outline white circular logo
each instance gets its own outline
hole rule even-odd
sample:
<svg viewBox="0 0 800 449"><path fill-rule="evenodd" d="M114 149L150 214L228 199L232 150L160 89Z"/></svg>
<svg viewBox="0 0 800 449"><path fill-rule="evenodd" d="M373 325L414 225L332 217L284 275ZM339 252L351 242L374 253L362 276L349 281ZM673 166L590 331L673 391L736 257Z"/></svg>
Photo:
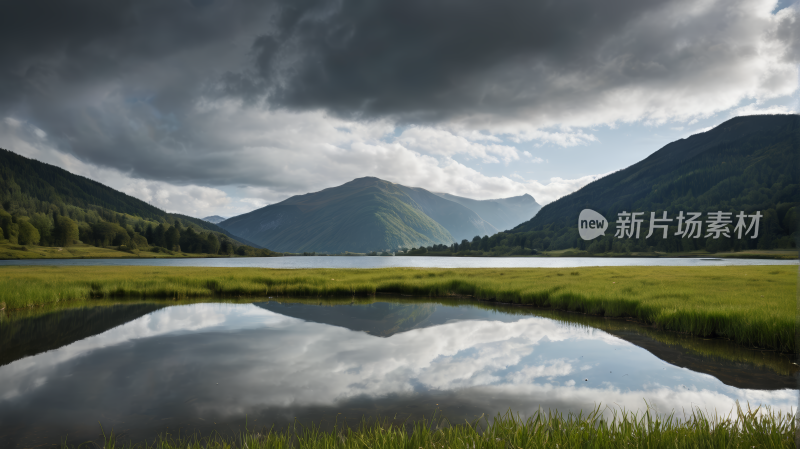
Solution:
<svg viewBox="0 0 800 449"><path fill-rule="evenodd" d="M585 240L591 240L604 234L608 227L608 221L601 214L589 209L585 209L580 212L578 224L580 237Z"/></svg>

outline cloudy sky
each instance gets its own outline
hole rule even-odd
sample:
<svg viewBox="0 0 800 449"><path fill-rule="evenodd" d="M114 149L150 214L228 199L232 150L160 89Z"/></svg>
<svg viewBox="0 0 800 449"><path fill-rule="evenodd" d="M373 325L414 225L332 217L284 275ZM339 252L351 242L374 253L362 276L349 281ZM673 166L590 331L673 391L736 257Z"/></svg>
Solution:
<svg viewBox="0 0 800 449"><path fill-rule="evenodd" d="M736 115L800 112L800 5L789 0L608 0L493 0L318 1L314 0L160 0L80 1L10 0L0 18L0 147L66 168L171 211L201 217L213 214L232 216L308 191L318 191L364 175L479 199L529 194L544 204L577 189L592 180L635 163L670 142L713 127Z"/></svg>

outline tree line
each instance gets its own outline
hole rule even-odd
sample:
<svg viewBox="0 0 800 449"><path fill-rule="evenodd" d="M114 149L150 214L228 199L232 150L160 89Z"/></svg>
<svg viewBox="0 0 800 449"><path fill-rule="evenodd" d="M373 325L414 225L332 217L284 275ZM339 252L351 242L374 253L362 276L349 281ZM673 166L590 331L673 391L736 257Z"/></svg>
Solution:
<svg viewBox="0 0 800 449"><path fill-rule="evenodd" d="M170 224L165 221L155 222L105 210L99 211L83 211L78 208L63 208L66 214L62 214L62 209L52 205L49 213L39 212L25 214L25 210L6 202L0 209L0 238L13 244L58 247L67 247L82 243L100 247L110 247L124 251L143 250L157 252L182 252L198 254L254 256L266 256L275 255L271 251L240 244L223 234L197 229L193 226L182 224L180 220L175 220ZM88 218L94 221L79 221Z"/></svg>
<svg viewBox="0 0 800 449"><path fill-rule="evenodd" d="M740 239L735 236L734 223L725 227L731 237L706 237L708 231L704 226L701 238L690 238L679 235L677 226L668 226L667 237L663 239L663 230L657 230L650 238L646 238L649 231L649 213L642 223L639 238L617 238L614 233L617 228L616 220L610 222L605 235L589 241L581 239L576 224L570 226L559 221L538 226L532 230L524 232L503 232L490 236L475 236L471 241L466 239L449 245L435 245L410 249L400 248L409 255L529 255L544 251L565 250L572 249L593 254L618 253L664 252L669 253L706 251L711 253L750 250L789 249L797 248L798 230L800 223L800 203L788 202L759 212L763 215L759 221L759 230L757 238L747 235ZM739 211L728 210L734 217ZM669 213L668 217L676 217L676 213ZM661 218L661 210L655 216Z"/></svg>

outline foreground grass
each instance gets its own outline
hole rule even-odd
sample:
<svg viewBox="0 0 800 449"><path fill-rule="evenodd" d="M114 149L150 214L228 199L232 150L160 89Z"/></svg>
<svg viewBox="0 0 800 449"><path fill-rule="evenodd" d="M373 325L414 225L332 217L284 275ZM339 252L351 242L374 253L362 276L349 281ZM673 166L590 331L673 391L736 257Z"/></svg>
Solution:
<svg viewBox="0 0 800 449"><path fill-rule="evenodd" d="M727 417L708 417L696 410L686 419L677 420L674 416L658 417L648 411L639 416L623 412L613 414L612 419L605 419L601 410L597 409L590 413L565 415L555 412L539 412L525 420L510 413L497 417L490 422L484 419L471 423L452 425L443 420L423 421L395 424L386 419L370 423L364 421L357 427L338 426L330 431L325 431L316 426L295 426L283 431L247 432L231 437L216 435L204 438L161 435L152 442L137 445L117 443L112 435L107 438L102 448L180 449L220 448L275 449L446 449L630 448L795 448L796 424L793 415L768 412L760 415L757 411L739 409ZM62 449L74 448L63 442ZM84 447L98 447L93 443L87 443Z"/></svg>
<svg viewBox="0 0 800 449"><path fill-rule="evenodd" d="M793 266L693 267L598 267L574 269L418 269L412 268L283 270L247 268L147 267L30 267L10 266L0 268L0 302L13 309L71 300L167 298L181 299L248 296L335 297L389 293L429 297L466 296L478 299L538 306L612 317L629 317L660 328L698 336L727 338L743 345L789 352L795 352L795 304L797 268Z"/></svg>

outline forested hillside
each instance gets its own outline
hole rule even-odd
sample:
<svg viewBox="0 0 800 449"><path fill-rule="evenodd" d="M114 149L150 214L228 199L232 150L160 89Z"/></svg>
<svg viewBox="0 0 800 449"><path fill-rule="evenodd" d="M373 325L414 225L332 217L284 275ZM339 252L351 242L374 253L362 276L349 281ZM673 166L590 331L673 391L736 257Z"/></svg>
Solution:
<svg viewBox="0 0 800 449"><path fill-rule="evenodd" d="M598 180L573 193L543 207L534 218L496 237L498 244L516 248L521 252L537 249L552 250L572 248L585 249L593 253L612 252L662 251L671 252L706 250L713 252L730 250L794 248L796 243L800 201L800 115L762 115L734 118L709 131L671 143L637 164ZM677 216L681 212L700 212L703 220L716 211L731 212L732 222L725 227L731 232L736 224L736 215L743 211L747 215L761 213L758 238L705 238L687 238L678 234ZM585 242L578 234L578 216L582 209L593 209L610 221L606 236ZM640 238L614 238L618 215L623 212L643 212ZM660 230L648 239L650 211L662 218L664 210L672 220L666 239Z"/></svg>
<svg viewBox="0 0 800 449"><path fill-rule="evenodd" d="M0 149L0 240L16 245L31 245L64 247L82 243L102 247L111 247L130 252L141 250L169 253L177 251L208 254L265 256L273 253L248 242L211 223L184 215L167 213L142 201L83 177L72 174L60 168L23 157L7 150Z"/></svg>

